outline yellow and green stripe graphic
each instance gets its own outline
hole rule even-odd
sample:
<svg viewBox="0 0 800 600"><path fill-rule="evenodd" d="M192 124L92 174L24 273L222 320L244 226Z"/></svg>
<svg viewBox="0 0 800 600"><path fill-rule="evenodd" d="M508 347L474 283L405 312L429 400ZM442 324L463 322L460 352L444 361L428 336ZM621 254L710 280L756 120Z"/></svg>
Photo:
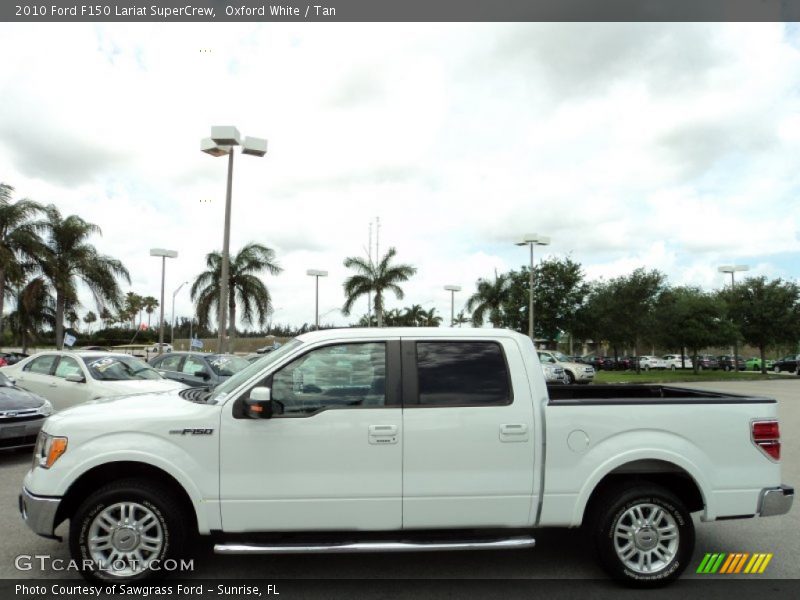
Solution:
<svg viewBox="0 0 800 600"><path fill-rule="evenodd" d="M696 572L702 574L757 574L764 573L773 556L773 553L706 553Z"/></svg>

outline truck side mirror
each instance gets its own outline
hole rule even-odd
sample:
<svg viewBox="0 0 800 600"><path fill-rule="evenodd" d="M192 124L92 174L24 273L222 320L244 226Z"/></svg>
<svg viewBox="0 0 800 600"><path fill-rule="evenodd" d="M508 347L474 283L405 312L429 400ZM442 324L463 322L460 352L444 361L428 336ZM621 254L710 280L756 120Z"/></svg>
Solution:
<svg viewBox="0 0 800 600"><path fill-rule="evenodd" d="M273 415L273 409L271 399L271 389L268 387L255 387L250 392L249 396L245 401L245 410L247 417L255 419L270 419Z"/></svg>

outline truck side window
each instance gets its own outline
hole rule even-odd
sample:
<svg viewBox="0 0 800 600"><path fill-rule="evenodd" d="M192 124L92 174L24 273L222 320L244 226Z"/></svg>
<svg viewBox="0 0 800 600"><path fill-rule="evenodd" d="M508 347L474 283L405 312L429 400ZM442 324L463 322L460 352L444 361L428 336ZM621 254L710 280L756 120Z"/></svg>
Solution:
<svg viewBox="0 0 800 600"><path fill-rule="evenodd" d="M324 409L360 407L380 407L386 404L385 382L386 370L386 356L385 343L357 343L328 346L311 351L275 373L272 379L272 399L282 404L282 416L298 416L309 415Z"/></svg>
<svg viewBox="0 0 800 600"><path fill-rule="evenodd" d="M417 342L416 346L419 398L419 404L425 406L477 406L510 404L512 399L509 373L503 353L499 345L494 342Z"/></svg>

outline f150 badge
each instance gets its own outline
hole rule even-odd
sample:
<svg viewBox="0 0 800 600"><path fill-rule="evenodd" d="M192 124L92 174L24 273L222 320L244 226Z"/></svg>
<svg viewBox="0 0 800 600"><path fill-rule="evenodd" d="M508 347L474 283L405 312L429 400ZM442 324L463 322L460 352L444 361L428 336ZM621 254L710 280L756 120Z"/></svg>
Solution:
<svg viewBox="0 0 800 600"><path fill-rule="evenodd" d="M168 431L170 434L187 435L213 435L213 428L185 428L183 429L176 429Z"/></svg>

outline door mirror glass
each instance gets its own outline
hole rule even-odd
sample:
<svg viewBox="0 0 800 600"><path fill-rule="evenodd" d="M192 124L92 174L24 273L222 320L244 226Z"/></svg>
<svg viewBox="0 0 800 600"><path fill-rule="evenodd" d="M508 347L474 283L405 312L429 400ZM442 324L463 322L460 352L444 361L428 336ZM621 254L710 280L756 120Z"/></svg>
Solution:
<svg viewBox="0 0 800 600"><path fill-rule="evenodd" d="M83 375L75 373L76 374L71 374L67 376L66 376L65 380L68 382L77 383L83 383L85 382L85 378Z"/></svg>
<svg viewBox="0 0 800 600"><path fill-rule="evenodd" d="M270 419L273 415L273 408L271 400L271 389L268 387L255 387L250 392L249 396L245 401L245 410L248 417L255 419Z"/></svg>

